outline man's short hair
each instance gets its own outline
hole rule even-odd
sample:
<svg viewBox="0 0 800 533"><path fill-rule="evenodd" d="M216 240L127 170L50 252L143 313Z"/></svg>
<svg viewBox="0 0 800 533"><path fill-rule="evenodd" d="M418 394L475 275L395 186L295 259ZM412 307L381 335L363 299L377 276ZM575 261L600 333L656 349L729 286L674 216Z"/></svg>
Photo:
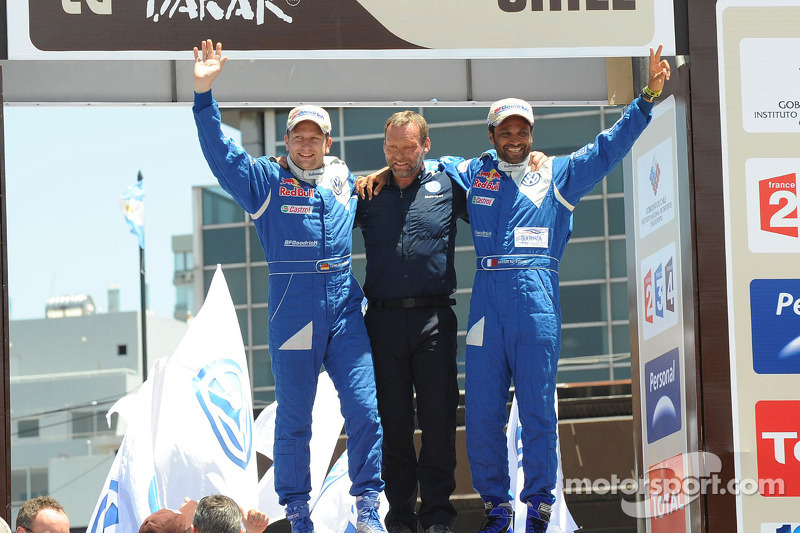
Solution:
<svg viewBox="0 0 800 533"><path fill-rule="evenodd" d="M40 496L24 502L19 510L16 521L16 527L31 528L39 512L44 509L50 509L66 515L67 513L58 501L48 496Z"/></svg>
<svg viewBox="0 0 800 533"><path fill-rule="evenodd" d="M384 130L384 135L390 126L403 127L410 125L416 125L419 129L421 137L421 141L424 143L429 136L429 130L427 122L421 114L409 110L397 112L390 116L385 125Z"/></svg>
<svg viewBox="0 0 800 533"><path fill-rule="evenodd" d="M192 524L200 533L240 533L242 520L242 514L239 506L232 498L219 494L215 494L204 497L199 501L193 517Z"/></svg>

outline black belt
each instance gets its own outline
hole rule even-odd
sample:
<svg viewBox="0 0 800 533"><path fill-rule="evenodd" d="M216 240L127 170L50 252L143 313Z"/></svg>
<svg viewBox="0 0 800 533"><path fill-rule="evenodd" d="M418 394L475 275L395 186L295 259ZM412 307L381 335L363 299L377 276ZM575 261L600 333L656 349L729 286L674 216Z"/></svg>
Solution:
<svg viewBox="0 0 800 533"><path fill-rule="evenodd" d="M441 296L437 297L424 297L416 298L412 297L395 299L379 299L369 300L369 308L378 311L385 309L403 309L424 308L452 306L456 304L456 300L446 296Z"/></svg>

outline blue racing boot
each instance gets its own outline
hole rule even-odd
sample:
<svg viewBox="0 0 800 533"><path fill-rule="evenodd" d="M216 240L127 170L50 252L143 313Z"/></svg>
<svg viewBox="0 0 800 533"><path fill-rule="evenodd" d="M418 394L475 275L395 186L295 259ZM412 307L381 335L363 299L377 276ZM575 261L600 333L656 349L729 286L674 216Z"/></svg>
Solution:
<svg viewBox="0 0 800 533"><path fill-rule="evenodd" d="M291 529L292 533L313 533L314 529L313 524L310 518L310 513L308 503L302 501L287 503L286 510L286 518L291 524Z"/></svg>
<svg viewBox="0 0 800 533"><path fill-rule="evenodd" d="M368 491L357 497L356 502L357 518L356 529L358 533L387 533L378 513L379 503L379 493L376 491Z"/></svg>
<svg viewBox="0 0 800 533"><path fill-rule="evenodd" d="M485 517L478 533L513 533L513 509L509 502L502 502L490 500L484 500L484 513Z"/></svg>
<svg viewBox="0 0 800 533"><path fill-rule="evenodd" d="M550 505L541 501L534 510L533 503L529 502L527 504L526 533L546 533L551 513L551 505Z"/></svg>

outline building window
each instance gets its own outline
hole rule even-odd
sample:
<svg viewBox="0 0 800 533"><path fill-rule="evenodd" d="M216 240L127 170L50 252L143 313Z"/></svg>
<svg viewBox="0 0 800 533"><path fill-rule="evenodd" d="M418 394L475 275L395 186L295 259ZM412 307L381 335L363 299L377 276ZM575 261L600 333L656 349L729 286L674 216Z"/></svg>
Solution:
<svg viewBox="0 0 800 533"><path fill-rule="evenodd" d="M28 438L39 437L40 434L39 429L39 418L35 419L20 420L18 423L18 438Z"/></svg>
<svg viewBox="0 0 800 533"><path fill-rule="evenodd" d="M90 437L98 434L107 433L112 433L116 432L117 416L115 412L111 418L111 427L109 428L106 418L106 413L102 411L79 411L72 411L72 438L79 438Z"/></svg>
<svg viewBox="0 0 800 533"><path fill-rule="evenodd" d="M40 496L45 496L49 494L48 477L47 469L41 468L25 468L17 470L13 470L11 474L11 495L12 505L20 505L24 502L32 498Z"/></svg>
<svg viewBox="0 0 800 533"><path fill-rule="evenodd" d="M127 345L123 344L117 346L117 355L120 356L126 356L127 354Z"/></svg>

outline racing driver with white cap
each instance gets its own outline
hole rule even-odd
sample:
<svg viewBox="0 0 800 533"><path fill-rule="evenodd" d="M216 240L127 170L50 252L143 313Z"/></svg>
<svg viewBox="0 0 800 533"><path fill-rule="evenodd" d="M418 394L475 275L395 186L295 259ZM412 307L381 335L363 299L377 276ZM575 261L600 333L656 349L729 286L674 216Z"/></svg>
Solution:
<svg viewBox="0 0 800 533"><path fill-rule="evenodd" d="M524 485L519 498L528 505L526 533L545 532L549 520L557 472L555 385L561 338L558 269L570 232L571 213L580 199L619 164L650 121L653 104L670 75L669 62L660 58L662 47L650 52L649 83L614 126L600 133L594 142L567 156L549 158L536 173L527 169L532 144L533 114L530 104L518 99L502 99L491 106L488 117L489 137L495 148L468 162L450 157L440 159L452 178L468 189L467 205L477 260L466 338L466 437L473 485L484 501L486 517L480 531L484 533L505 533L513 523L505 428L510 381L513 377L522 428Z"/></svg>
<svg viewBox="0 0 800 533"><path fill-rule="evenodd" d="M355 179L343 162L327 155L332 144L330 115L322 108L305 104L290 111L285 139L290 170L286 170L267 157L251 158L244 149L222 133L220 111L211 94L211 86L225 64L221 44L206 40L195 51L195 99L193 109L202 152L219 183L252 218L269 265L269 341L277 403L274 450L275 488L294 533L310 533L314 530L309 511L311 415L319 371L323 363L337 390L345 423L351 484L350 494L356 497L358 533L385 533L377 512L379 492L385 488L380 476L382 432L378 414L370 343L360 307L364 294L351 272L350 261L356 198L353 193Z"/></svg>

